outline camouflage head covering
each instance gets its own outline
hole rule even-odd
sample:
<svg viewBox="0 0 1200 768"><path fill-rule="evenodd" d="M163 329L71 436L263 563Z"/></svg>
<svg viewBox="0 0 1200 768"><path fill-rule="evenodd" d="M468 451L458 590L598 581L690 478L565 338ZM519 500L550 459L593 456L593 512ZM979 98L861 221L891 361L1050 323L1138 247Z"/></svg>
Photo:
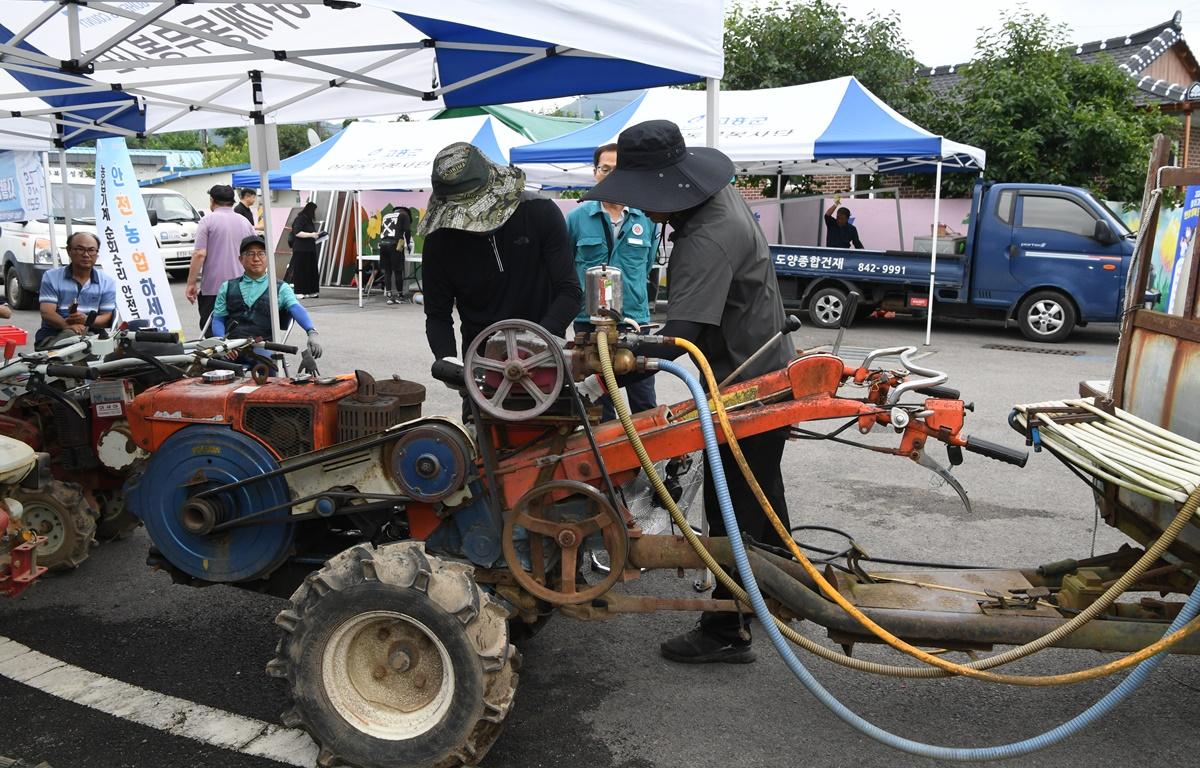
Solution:
<svg viewBox="0 0 1200 768"><path fill-rule="evenodd" d="M418 227L418 234L426 236L441 228L456 229L480 233L493 231L505 223L519 205L525 184L525 174L517 168L493 164L477 147L465 142L457 142L442 149L435 158L431 175L432 191L427 210Z"/></svg>

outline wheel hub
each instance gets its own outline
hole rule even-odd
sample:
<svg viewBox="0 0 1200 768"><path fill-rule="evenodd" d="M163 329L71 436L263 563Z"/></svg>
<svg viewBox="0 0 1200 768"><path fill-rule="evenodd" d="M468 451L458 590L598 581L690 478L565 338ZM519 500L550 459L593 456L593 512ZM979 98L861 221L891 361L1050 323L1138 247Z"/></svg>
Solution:
<svg viewBox="0 0 1200 768"><path fill-rule="evenodd" d="M39 554L43 557L55 554L65 541L65 533L63 529L63 522L53 510L40 504L26 504L23 518L26 525L31 529L37 531L40 536L46 537L46 541L39 547Z"/></svg>
<svg viewBox="0 0 1200 768"><path fill-rule="evenodd" d="M372 611L352 617L335 630L326 647L322 668L323 683L330 701L342 717L357 728L379 738L397 740L414 738L440 722L454 697L453 666L446 648L426 626L412 617L392 611Z"/></svg>

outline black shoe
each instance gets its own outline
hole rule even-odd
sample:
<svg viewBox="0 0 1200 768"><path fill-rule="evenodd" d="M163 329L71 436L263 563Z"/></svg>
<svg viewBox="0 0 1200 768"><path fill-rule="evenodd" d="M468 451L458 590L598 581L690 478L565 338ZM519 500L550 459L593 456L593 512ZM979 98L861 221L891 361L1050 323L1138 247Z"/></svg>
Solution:
<svg viewBox="0 0 1200 768"><path fill-rule="evenodd" d="M749 641L740 641L732 642L708 633L699 627L660 643L660 653L666 659L680 663L696 664L713 663L730 663L737 664L754 662L756 658Z"/></svg>

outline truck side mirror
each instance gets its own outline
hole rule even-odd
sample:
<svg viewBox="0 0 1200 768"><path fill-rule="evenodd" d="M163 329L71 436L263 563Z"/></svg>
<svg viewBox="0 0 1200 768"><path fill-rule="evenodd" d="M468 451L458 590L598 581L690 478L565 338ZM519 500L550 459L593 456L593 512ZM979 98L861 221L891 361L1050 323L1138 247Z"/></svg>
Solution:
<svg viewBox="0 0 1200 768"><path fill-rule="evenodd" d="M147 214L148 212L149 223L151 227L155 227L159 224L159 220L157 212L153 209L148 209Z"/></svg>
<svg viewBox="0 0 1200 768"><path fill-rule="evenodd" d="M1094 239L1104 245L1110 245L1119 242L1107 221L1101 220L1096 220L1093 236Z"/></svg>

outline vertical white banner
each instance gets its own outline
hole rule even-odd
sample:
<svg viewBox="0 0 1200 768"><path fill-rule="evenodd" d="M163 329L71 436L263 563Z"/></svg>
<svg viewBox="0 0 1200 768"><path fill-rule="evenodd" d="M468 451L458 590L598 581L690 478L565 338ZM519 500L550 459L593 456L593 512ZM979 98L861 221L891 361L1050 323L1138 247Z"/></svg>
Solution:
<svg viewBox="0 0 1200 768"><path fill-rule="evenodd" d="M39 153L28 151L2 151L0 155L0 222L26 221L47 217L47 182Z"/></svg>
<svg viewBox="0 0 1200 768"><path fill-rule="evenodd" d="M178 331L182 328L170 289L164 264L159 252L128 152L124 138L109 138L96 141L95 192L95 211L97 234L101 241L97 263L117 281L116 311L120 321L148 318L156 330Z"/></svg>

